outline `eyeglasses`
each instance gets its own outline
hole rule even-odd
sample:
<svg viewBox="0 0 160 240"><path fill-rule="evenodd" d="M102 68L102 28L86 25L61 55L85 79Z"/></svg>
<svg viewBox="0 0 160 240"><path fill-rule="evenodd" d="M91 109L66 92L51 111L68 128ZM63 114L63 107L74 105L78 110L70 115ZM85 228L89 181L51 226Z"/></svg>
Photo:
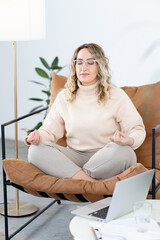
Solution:
<svg viewBox="0 0 160 240"><path fill-rule="evenodd" d="M89 59L85 60L81 59L76 59L78 60L74 60L75 66L78 67L82 67L84 62L87 64L87 67L91 67L95 65L95 61L96 62L98 61L94 59Z"/></svg>

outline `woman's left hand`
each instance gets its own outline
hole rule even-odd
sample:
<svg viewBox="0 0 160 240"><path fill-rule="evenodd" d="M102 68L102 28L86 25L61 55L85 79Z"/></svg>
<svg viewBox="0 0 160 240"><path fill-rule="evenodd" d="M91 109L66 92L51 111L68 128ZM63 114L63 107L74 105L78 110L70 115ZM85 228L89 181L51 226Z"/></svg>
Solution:
<svg viewBox="0 0 160 240"><path fill-rule="evenodd" d="M125 134L118 130L117 130L113 136L111 138L110 136L110 141L111 141L117 144L122 145L127 145L132 146L134 142L134 139Z"/></svg>

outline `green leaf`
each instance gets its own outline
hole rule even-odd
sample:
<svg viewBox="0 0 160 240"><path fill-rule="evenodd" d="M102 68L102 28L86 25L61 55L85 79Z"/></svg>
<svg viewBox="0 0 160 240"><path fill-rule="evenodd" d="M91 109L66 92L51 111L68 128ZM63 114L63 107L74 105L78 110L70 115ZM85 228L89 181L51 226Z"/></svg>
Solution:
<svg viewBox="0 0 160 240"><path fill-rule="evenodd" d="M32 109L29 113L35 112L37 110L42 107L44 106L42 105L40 105Z"/></svg>
<svg viewBox="0 0 160 240"><path fill-rule="evenodd" d="M40 57L40 60L44 66L45 67L49 70L50 70L50 67L46 60L44 58Z"/></svg>
<svg viewBox="0 0 160 240"><path fill-rule="evenodd" d="M51 65L51 69L53 69L53 67L58 66L58 64L59 60L57 56L56 56Z"/></svg>
<svg viewBox="0 0 160 240"><path fill-rule="evenodd" d="M56 72L57 73L63 69L63 67L59 67Z"/></svg>
<svg viewBox="0 0 160 240"><path fill-rule="evenodd" d="M42 122L40 122L34 127L34 131L36 128L37 130L42 126Z"/></svg>
<svg viewBox="0 0 160 240"><path fill-rule="evenodd" d="M46 101L47 105L49 105L50 101L49 99L47 100Z"/></svg>
<svg viewBox="0 0 160 240"><path fill-rule="evenodd" d="M50 69L54 70L58 70L55 72L57 73L67 66L67 65L63 66L56 66Z"/></svg>
<svg viewBox="0 0 160 240"><path fill-rule="evenodd" d="M29 100L38 101L43 101L43 99L37 98L29 98Z"/></svg>
<svg viewBox="0 0 160 240"><path fill-rule="evenodd" d="M44 93L48 96L52 95L51 94L50 91L41 90L43 91L40 91Z"/></svg>
<svg viewBox="0 0 160 240"><path fill-rule="evenodd" d="M32 82L36 84L41 85L46 87L46 85L42 83L32 80L27 80L30 82Z"/></svg>
<svg viewBox="0 0 160 240"><path fill-rule="evenodd" d="M60 69L61 71L62 67L58 66L54 66L50 69L55 70L59 70Z"/></svg>
<svg viewBox="0 0 160 240"><path fill-rule="evenodd" d="M49 76L43 69L39 68L35 68L35 70L40 77L41 75L41 77L49 79Z"/></svg>

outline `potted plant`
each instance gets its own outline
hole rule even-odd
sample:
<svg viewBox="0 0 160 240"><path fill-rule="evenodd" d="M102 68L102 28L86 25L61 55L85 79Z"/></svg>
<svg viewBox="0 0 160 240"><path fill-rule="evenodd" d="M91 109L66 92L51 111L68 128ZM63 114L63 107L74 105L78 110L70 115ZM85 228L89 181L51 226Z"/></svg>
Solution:
<svg viewBox="0 0 160 240"><path fill-rule="evenodd" d="M37 74L41 77L41 81L28 80L31 82L35 84L40 85L43 87L41 91L44 95L44 98L38 98L32 97L34 98L29 98L29 100L37 102L39 105L31 109L32 110L28 113L31 113L42 108L43 107L48 107L50 101L51 93L51 85L52 75L52 71L54 71L57 73L65 67L66 66L59 66L59 59L56 55L50 66L48 63L45 59L41 57L39 58L42 64L45 68L45 70L41 68L36 67L35 70ZM32 131L39 128L42 124L43 121L39 121L35 126L31 131ZM46 109L43 119L44 119L47 113L47 111ZM45 82L42 80L46 80Z"/></svg>

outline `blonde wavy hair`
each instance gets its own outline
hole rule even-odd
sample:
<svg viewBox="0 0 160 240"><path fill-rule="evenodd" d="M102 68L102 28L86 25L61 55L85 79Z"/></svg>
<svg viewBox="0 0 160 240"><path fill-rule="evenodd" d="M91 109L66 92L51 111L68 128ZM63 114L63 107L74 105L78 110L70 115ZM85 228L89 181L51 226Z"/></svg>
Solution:
<svg viewBox="0 0 160 240"><path fill-rule="evenodd" d="M68 101L71 102L75 99L77 90L79 88L77 83L78 79L76 73L76 68L74 62L77 58L79 51L85 48L87 48L89 51L97 61L98 67L98 73L97 77L99 81L98 90L98 103L101 103L106 101L106 97L110 97L111 81L111 77L110 70L108 65L109 61L104 52L102 48L98 45L94 43L90 43L88 44L84 44L78 47L75 51L71 60L70 70L69 75L67 81L65 85L65 89L68 91L69 95Z"/></svg>

